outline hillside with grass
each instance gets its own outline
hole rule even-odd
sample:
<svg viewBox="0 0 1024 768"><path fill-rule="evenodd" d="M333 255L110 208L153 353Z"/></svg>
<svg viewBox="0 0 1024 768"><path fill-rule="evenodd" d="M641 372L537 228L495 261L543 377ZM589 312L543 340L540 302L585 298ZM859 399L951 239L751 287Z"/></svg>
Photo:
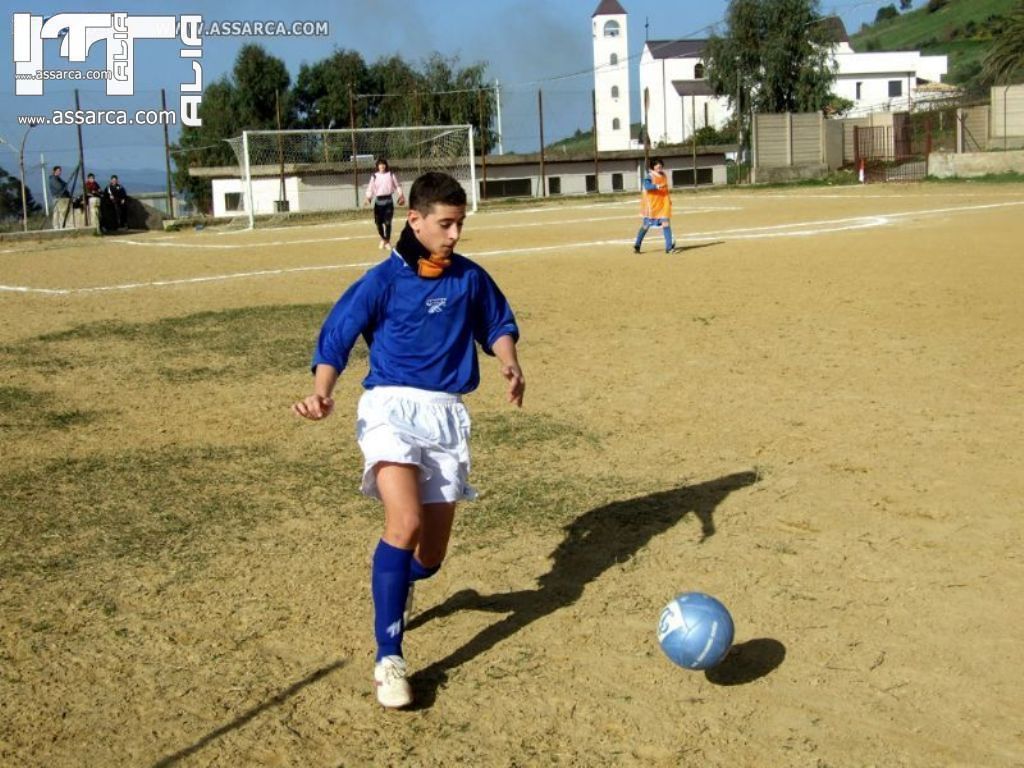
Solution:
<svg viewBox="0 0 1024 768"><path fill-rule="evenodd" d="M994 39L1002 32L1008 17L1022 0L930 0L921 7L866 26L851 36L851 46L858 52L902 50L918 50L927 55L947 55L949 59L949 72L944 81L973 89L985 87L980 78L982 62Z"/></svg>
<svg viewBox="0 0 1024 768"><path fill-rule="evenodd" d="M594 149L593 130L584 131L578 128L573 135L547 145L545 151L556 155L578 155L592 153ZM632 123L630 128L631 132L631 137L635 138L640 135L641 123Z"/></svg>

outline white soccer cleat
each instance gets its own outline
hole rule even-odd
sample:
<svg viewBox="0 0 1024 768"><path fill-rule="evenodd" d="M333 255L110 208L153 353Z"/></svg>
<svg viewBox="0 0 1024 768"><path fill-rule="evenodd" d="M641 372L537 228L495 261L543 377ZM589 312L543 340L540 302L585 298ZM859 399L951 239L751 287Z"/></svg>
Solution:
<svg viewBox="0 0 1024 768"><path fill-rule="evenodd" d="M410 705L413 699L411 688L406 678L407 668L405 660L401 656L392 655L382 658L374 667L374 680L378 702L386 708L401 708Z"/></svg>

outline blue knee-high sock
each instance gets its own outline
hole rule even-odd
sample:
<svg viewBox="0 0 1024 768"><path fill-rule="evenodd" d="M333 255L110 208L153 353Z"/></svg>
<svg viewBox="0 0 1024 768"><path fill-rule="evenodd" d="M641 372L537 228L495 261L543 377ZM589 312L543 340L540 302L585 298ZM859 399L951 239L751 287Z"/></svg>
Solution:
<svg viewBox="0 0 1024 768"><path fill-rule="evenodd" d="M375 638L378 646L376 661L388 655L402 656L403 614L410 582L410 567L413 560L413 550L404 550L390 545L380 539L374 554L372 568L371 585L375 612L374 625Z"/></svg>
<svg viewBox="0 0 1024 768"><path fill-rule="evenodd" d="M670 224L663 227L663 231L665 240L665 245L666 251L672 250L674 240Z"/></svg>
<svg viewBox="0 0 1024 768"><path fill-rule="evenodd" d="M410 575L409 580L412 582L430 578L438 572L441 566L439 565L431 567L424 566L413 556L410 567Z"/></svg>
<svg viewBox="0 0 1024 768"><path fill-rule="evenodd" d="M635 247L639 248L648 230L648 227L641 226L637 234L635 242Z"/></svg>

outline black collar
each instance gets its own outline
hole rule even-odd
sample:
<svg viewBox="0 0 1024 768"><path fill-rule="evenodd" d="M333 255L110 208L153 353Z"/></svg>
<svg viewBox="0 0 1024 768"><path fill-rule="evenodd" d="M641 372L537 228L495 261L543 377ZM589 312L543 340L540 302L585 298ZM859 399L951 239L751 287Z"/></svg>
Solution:
<svg viewBox="0 0 1024 768"><path fill-rule="evenodd" d="M407 222L402 231L395 249L398 254L413 271L417 273L419 259L429 259L430 255L428 251L416 237L411 227Z"/></svg>

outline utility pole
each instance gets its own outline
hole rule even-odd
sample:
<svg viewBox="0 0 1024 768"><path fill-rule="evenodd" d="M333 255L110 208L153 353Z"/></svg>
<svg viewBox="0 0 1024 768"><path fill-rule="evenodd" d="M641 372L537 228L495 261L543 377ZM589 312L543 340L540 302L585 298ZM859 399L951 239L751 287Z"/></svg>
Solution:
<svg viewBox="0 0 1024 768"><path fill-rule="evenodd" d="M25 171L24 154L26 141L29 133L35 125L29 125L25 132L21 143L19 157L20 172L21 192L22 209L23 231L28 232L27 217L27 199L25 179Z"/></svg>
<svg viewBox="0 0 1024 768"><path fill-rule="evenodd" d="M495 83L496 111L497 135L497 155L503 155L503 136L501 110L500 85L499 81L496 78Z"/></svg>
<svg viewBox="0 0 1024 768"><path fill-rule="evenodd" d="M50 216L50 209L48 193L48 185L45 156L42 152L40 155L42 190L44 202L44 206L47 218Z"/></svg>
<svg viewBox="0 0 1024 768"><path fill-rule="evenodd" d="M20 145L19 158L20 183L23 231L28 232L27 221L27 196L25 180L24 150L28 134L35 125L29 125L25 131ZM0 144L6 145L13 153L15 148L4 138L0 136ZM44 189L45 187L45 177L44 179Z"/></svg>
<svg viewBox="0 0 1024 768"><path fill-rule="evenodd" d="M168 214L172 219L175 217L171 169L170 150L168 126L165 120L163 124L165 171L166 175L167 193L167 208ZM165 89L161 87L161 106L164 113L167 111Z"/></svg>
<svg viewBox="0 0 1024 768"><path fill-rule="evenodd" d="M79 169L80 177L84 186L84 181L86 177L86 171L84 163L84 154L81 122L76 125L77 134ZM74 89L74 96L76 115L80 113L79 89ZM90 226L89 215L89 209L87 204L83 205L84 211L84 219L86 226ZM74 212L73 207L69 203L68 212L72 221L72 226L74 226ZM67 218L65 217L65 224Z"/></svg>
<svg viewBox="0 0 1024 768"><path fill-rule="evenodd" d="M546 190L545 167L544 138L543 103L542 90L538 88L538 109L539 123L540 145L540 188L538 196L542 198L547 196Z"/></svg>

